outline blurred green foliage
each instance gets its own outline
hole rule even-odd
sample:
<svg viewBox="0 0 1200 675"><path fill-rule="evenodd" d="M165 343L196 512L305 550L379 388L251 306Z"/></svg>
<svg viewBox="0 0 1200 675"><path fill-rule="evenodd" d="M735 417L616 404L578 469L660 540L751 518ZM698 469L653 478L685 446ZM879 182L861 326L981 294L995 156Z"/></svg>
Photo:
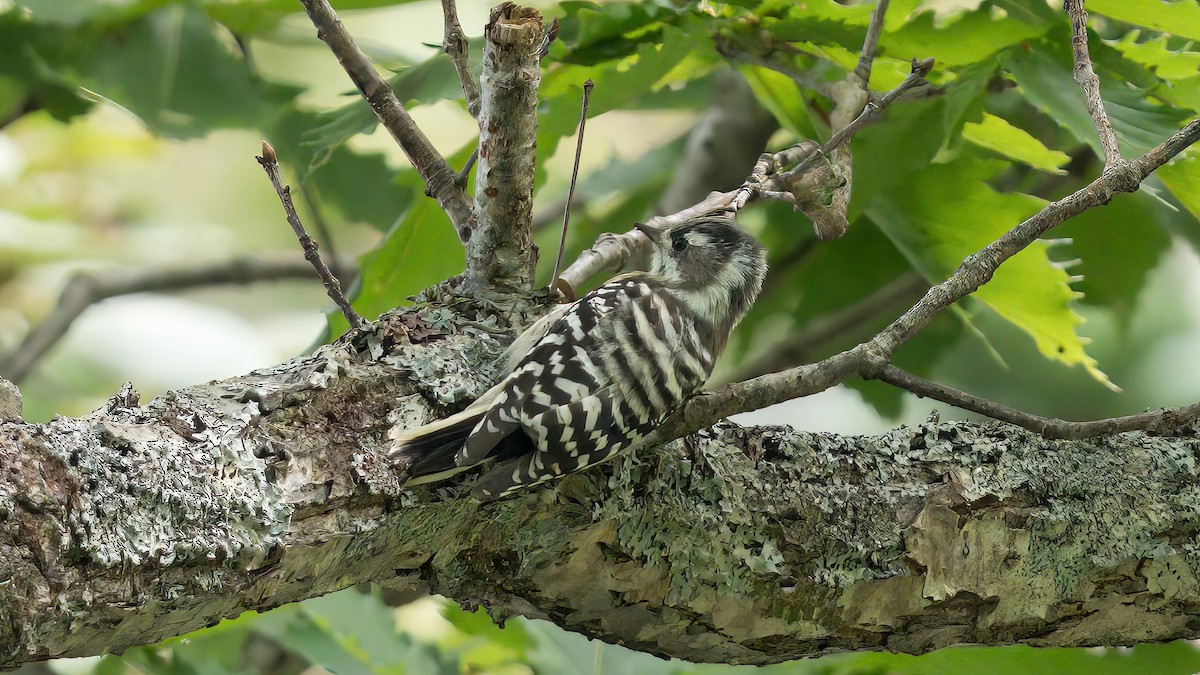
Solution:
<svg viewBox="0 0 1200 675"><path fill-rule="evenodd" d="M729 348L732 362L769 352L796 330L853 305L914 270L930 282L942 280L968 254L1052 200L1080 188L1100 172L1096 135L1072 73L1066 18L1040 0L892 1L871 82L878 91L893 87L908 73L910 58L936 58L930 80L945 89L940 97L899 103L855 139L853 228L837 243L815 246L804 218L776 204L750 209L742 220L767 243L773 268L770 287ZM119 106L165 139L195 139L226 130L250 130L271 141L312 211L338 225L366 223L380 238L362 257L354 304L372 318L463 267L453 232L412 171L395 171L383 154L353 142L378 124L353 90L333 105L314 104L301 84L257 69L254 51L316 40L297 37L299 2L285 0L0 0L0 121L42 115L69 124L101 106ZM1125 196L1060 228L1071 240L1035 245L1007 264L989 285L898 353L898 364L1043 413L1094 417L1167 402L1136 382L1137 355L1183 328L1169 310L1137 311L1140 296L1174 237L1200 247L1200 165L1190 153L1164 168L1139 195ZM869 2L742 0L697 3L570 0L542 7L563 26L544 65L538 140L538 204L553 204L565 195L564 179L546 168L576 126L581 82L595 80L592 114L628 114L630 127L663 114L693 115L709 103L714 73L727 67L718 47L736 47L825 81L839 80L856 61L872 10ZM731 666L692 666L595 643L540 622L516 620L500 631L482 614L430 599L392 610L375 594L350 590L88 663L54 665L102 673L301 673L314 666L338 673L732 673ZM1200 112L1200 11L1191 0L1088 0L1096 33L1090 43L1106 104L1127 158L1145 151ZM1200 656L1189 643L1113 650L952 649L921 657L858 653L763 669L773 673L1180 673L1200 670ZM647 138L638 156L616 156L582 178L567 246L568 260L605 232L646 217L680 165L684 144L678 133ZM741 62L738 67L780 125L773 146L829 135L830 103L775 71ZM414 59L368 47L402 100L415 109L460 100L452 67L435 48ZM32 244L0 244L0 282L47 255ZM883 414L900 412L900 393L873 383L855 384ZM337 0L339 12L403 4L403 0ZM14 200L2 206L33 220L48 218L42 205ZM457 167L473 149L470 132L446 144ZM1125 400L1104 387L1106 374L1142 393ZM863 336L846 334L814 348L830 354ZM536 232L542 251L556 250L556 227ZM327 339L345 329L340 316L332 314ZM894 316L883 312L863 327L871 331ZM440 24L424 32L440 41Z"/></svg>

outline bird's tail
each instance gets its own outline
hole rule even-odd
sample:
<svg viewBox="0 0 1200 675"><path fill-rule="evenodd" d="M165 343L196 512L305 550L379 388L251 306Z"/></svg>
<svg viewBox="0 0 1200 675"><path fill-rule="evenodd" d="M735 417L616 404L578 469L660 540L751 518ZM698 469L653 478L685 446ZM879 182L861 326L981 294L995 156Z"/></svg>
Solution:
<svg viewBox="0 0 1200 675"><path fill-rule="evenodd" d="M460 467L456 462L456 455L474 428L487 412L487 408L472 407L442 420L407 431L394 438L389 456L399 476L401 484L413 485L440 480L470 467Z"/></svg>

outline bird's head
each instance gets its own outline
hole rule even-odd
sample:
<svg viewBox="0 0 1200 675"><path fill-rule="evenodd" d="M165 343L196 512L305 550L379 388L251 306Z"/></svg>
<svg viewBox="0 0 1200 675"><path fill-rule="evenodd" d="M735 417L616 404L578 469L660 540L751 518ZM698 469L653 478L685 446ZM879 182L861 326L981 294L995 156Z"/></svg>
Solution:
<svg viewBox="0 0 1200 675"><path fill-rule="evenodd" d="M662 278L664 284L676 290L697 313L712 322L734 324L744 315L759 293L766 270L765 250L756 239L742 230L733 219L722 216L702 216L676 225L663 227L646 224L636 225L654 244L651 272Z"/></svg>

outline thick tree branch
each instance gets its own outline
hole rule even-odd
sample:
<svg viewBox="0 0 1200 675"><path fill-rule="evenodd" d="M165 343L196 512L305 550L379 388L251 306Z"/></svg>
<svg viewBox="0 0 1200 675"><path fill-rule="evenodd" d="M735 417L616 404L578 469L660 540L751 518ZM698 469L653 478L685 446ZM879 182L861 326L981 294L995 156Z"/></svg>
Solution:
<svg viewBox="0 0 1200 675"><path fill-rule="evenodd" d="M468 112L478 120L480 110L480 98L479 87L470 70L468 62L469 50L469 43L463 31L458 18L455 0L441 0L444 19L444 31L443 50L452 61L465 96Z"/></svg>
<svg viewBox="0 0 1200 675"><path fill-rule="evenodd" d="M615 476L604 466L484 507L469 501L470 479L401 492L385 458L387 436L478 394L488 386L503 342L471 327L482 316L467 312L451 335L431 338L419 313L386 317L357 338L281 366L178 391L138 408L127 394L89 416L41 425L0 423L0 668L51 657L95 654L187 632L249 609L264 609L370 580L395 588L421 587L469 603L486 603L497 618L516 614L549 619L566 628L652 653L698 661L764 663L851 649L887 649L918 653L957 643L1078 646L1197 637L1200 565L1187 551L1198 530L1192 487L1200 480L1197 438L1166 439L1135 432L1088 443L1049 441L1013 427L947 422L864 439L727 425L624 461Z"/></svg>
<svg viewBox="0 0 1200 675"><path fill-rule="evenodd" d="M361 51L326 0L301 0L321 39L327 44L382 123L396 141L426 184L426 193L436 199L453 224L461 242L465 245L470 239L474 224L474 216L469 199L457 181L457 175L420 129L390 88Z"/></svg>
<svg viewBox="0 0 1200 675"><path fill-rule="evenodd" d="M921 378L890 364L875 372L871 377L921 396L933 399L998 420L1010 423L1034 432L1048 439L1080 440L1112 435L1130 431L1149 430L1157 434L1173 435L1195 423L1200 414L1200 403L1178 409L1166 409L1139 414L1092 421L1076 422L1047 418L1028 413Z"/></svg>
<svg viewBox="0 0 1200 675"><path fill-rule="evenodd" d="M1073 72L1075 81L1080 85L1086 98L1087 108L1096 129L1104 155L1106 168L1114 166L1122 161L1117 138L1107 115L1100 92L1100 83L1089 54L1088 42L1087 15L1084 5L1084 0L1064 0L1064 10L1069 16L1072 24Z"/></svg>
<svg viewBox="0 0 1200 675"><path fill-rule="evenodd" d="M67 283L54 310L31 331L17 348L0 362L0 376L19 383L45 354L64 335L76 318L92 305L112 297L139 293L177 291L205 285L240 284L285 279L312 279L313 269L306 260L239 258L217 263L186 268L168 269L107 270L103 272L76 273ZM344 260L335 265L337 269L353 274L354 266L350 261Z"/></svg>
<svg viewBox="0 0 1200 675"><path fill-rule="evenodd" d="M475 287L527 291L532 289L536 251L532 242L532 202L537 121L536 111L540 78L539 52L542 36L542 16L535 10L505 3L494 9L485 33L484 59L481 80L480 142L474 204L478 226L467 249L467 277Z"/></svg>

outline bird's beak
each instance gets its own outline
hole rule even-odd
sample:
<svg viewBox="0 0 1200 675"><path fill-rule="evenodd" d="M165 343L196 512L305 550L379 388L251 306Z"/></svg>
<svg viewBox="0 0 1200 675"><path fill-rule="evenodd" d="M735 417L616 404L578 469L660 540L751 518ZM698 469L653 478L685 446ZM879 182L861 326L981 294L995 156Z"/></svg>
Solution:
<svg viewBox="0 0 1200 675"><path fill-rule="evenodd" d="M666 233L666 228L661 227L644 223L636 223L635 228L645 234L650 241L657 246L663 247L663 239Z"/></svg>

